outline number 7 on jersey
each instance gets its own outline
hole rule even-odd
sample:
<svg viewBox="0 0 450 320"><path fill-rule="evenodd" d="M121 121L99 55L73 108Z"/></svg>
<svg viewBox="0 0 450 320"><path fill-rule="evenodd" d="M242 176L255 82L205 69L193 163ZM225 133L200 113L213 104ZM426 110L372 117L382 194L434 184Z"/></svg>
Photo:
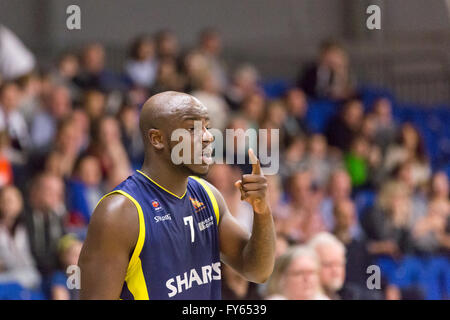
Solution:
<svg viewBox="0 0 450 320"><path fill-rule="evenodd" d="M184 225L187 225L189 223L191 234L191 242L193 243L195 239L195 235L193 221L193 217L192 215L183 218L184 222Z"/></svg>

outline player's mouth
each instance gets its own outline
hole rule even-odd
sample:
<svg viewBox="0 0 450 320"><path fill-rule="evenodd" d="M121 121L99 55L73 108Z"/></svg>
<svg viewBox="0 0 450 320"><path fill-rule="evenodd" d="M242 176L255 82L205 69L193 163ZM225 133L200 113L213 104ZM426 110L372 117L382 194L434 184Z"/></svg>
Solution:
<svg viewBox="0 0 450 320"><path fill-rule="evenodd" d="M203 164L207 164L209 165L213 163L213 160L212 155L213 149L210 147L208 147L202 150L202 162Z"/></svg>

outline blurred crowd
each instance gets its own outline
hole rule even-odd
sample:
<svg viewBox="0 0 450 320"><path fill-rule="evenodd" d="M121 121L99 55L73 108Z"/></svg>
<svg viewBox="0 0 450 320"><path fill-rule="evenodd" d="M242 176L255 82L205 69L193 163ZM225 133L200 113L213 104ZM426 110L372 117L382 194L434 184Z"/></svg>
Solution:
<svg viewBox="0 0 450 320"><path fill-rule="evenodd" d="M100 198L140 167L143 159L143 148L138 125L140 106L153 94L168 90L187 92L198 98L209 110L213 128L223 129L279 129L279 141L269 141L278 144L280 163L279 174L268 176L269 198L277 231L276 264L274 272L267 284L259 285L248 282L226 266L222 265L223 299L448 299L450 295L450 226L449 183L447 174L432 169L421 132L410 122L400 123L394 119L392 101L386 96L377 96L368 104L363 100L346 51L337 41L327 41L319 48L316 61L299 68L298 78L276 94L269 93L256 67L247 61L232 68L224 61L222 35L213 28L203 30L191 48L181 48L176 34L169 30L140 36L130 43L128 55L122 70L111 70L106 63L108 53L100 42L90 43L76 51L62 52L51 69L43 70L31 53L10 30L0 25L0 299L77 299L77 292L67 288L67 267L76 264L92 211ZM206 178L222 192L232 214L251 233L253 213L250 206L240 200L240 194L233 184L249 167L245 165L215 164ZM332 102L334 110L321 131L306 115L313 109L321 114L320 101ZM369 271L371 264L379 267L382 272Z"/></svg>

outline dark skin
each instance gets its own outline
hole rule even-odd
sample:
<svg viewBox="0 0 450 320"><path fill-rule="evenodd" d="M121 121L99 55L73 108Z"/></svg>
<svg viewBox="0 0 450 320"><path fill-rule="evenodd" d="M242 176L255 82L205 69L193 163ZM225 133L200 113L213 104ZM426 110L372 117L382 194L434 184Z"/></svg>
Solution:
<svg viewBox="0 0 450 320"><path fill-rule="evenodd" d="M171 150L179 141L171 141L171 133L178 128L183 128L192 133L192 150L195 143L200 143L204 149L213 141L213 136L208 132L209 120L207 110L199 101L190 95L174 92L164 92L151 97L145 104L140 115L140 127L146 147L145 159L141 170L166 189L179 196L185 193L190 175L204 176L210 167L204 159L198 164L185 164L175 165L171 160ZM114 194L107 197L98 205L93 214L89 225L87 237L78 262L81 269L81 299L119 299L126 274L129 260L136 244L139 232L139 220L136 207L129 199L119 194ZM264 283L273 272L275 247L275 231L271 211L266 199L267 182L261 170L260 165L253 152L249 150L249 155L253 161L253 170L251 174L243 175L242 180L237 181L235 186L241 190L242 199L250 203L254 211L253 232L251 236L241 227L229 211L222 195L216 188L207 182L216 198L219 209L219 233L221 260L251 282ZM201 121L202 127L201 134L194 135L194 120Z"/></svg>

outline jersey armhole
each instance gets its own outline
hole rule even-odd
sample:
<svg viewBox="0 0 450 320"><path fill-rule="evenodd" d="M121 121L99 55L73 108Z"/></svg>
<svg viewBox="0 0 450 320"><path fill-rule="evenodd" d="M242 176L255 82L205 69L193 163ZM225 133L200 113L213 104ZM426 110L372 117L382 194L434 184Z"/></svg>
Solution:
<svg viewBox="0 0 450 320"><path fill-rule="evenodd" d="M133 269L139 262L139 257L143 247L145 239L145 222L143 212L141 207L139 203L129 194L122 190L113 190L102 197L98 202L96 208L100 202L107 197L113 194L120 194L124 196L130 200L135 206L137 210L138 214L139 226L139 230L138 239L135 246L130 259L127 271L127 273Z"/></svg>
<svg viewBox="0 0 450 320"><path fill-rule="evenodd" d="M208 196L213 207L216 219L216 224L219 225L220 216L219 213L219 209L216 198L213 193L211 189L204 180L198 177L194 176L189 176L198 182L205 190Z"/></svg>

